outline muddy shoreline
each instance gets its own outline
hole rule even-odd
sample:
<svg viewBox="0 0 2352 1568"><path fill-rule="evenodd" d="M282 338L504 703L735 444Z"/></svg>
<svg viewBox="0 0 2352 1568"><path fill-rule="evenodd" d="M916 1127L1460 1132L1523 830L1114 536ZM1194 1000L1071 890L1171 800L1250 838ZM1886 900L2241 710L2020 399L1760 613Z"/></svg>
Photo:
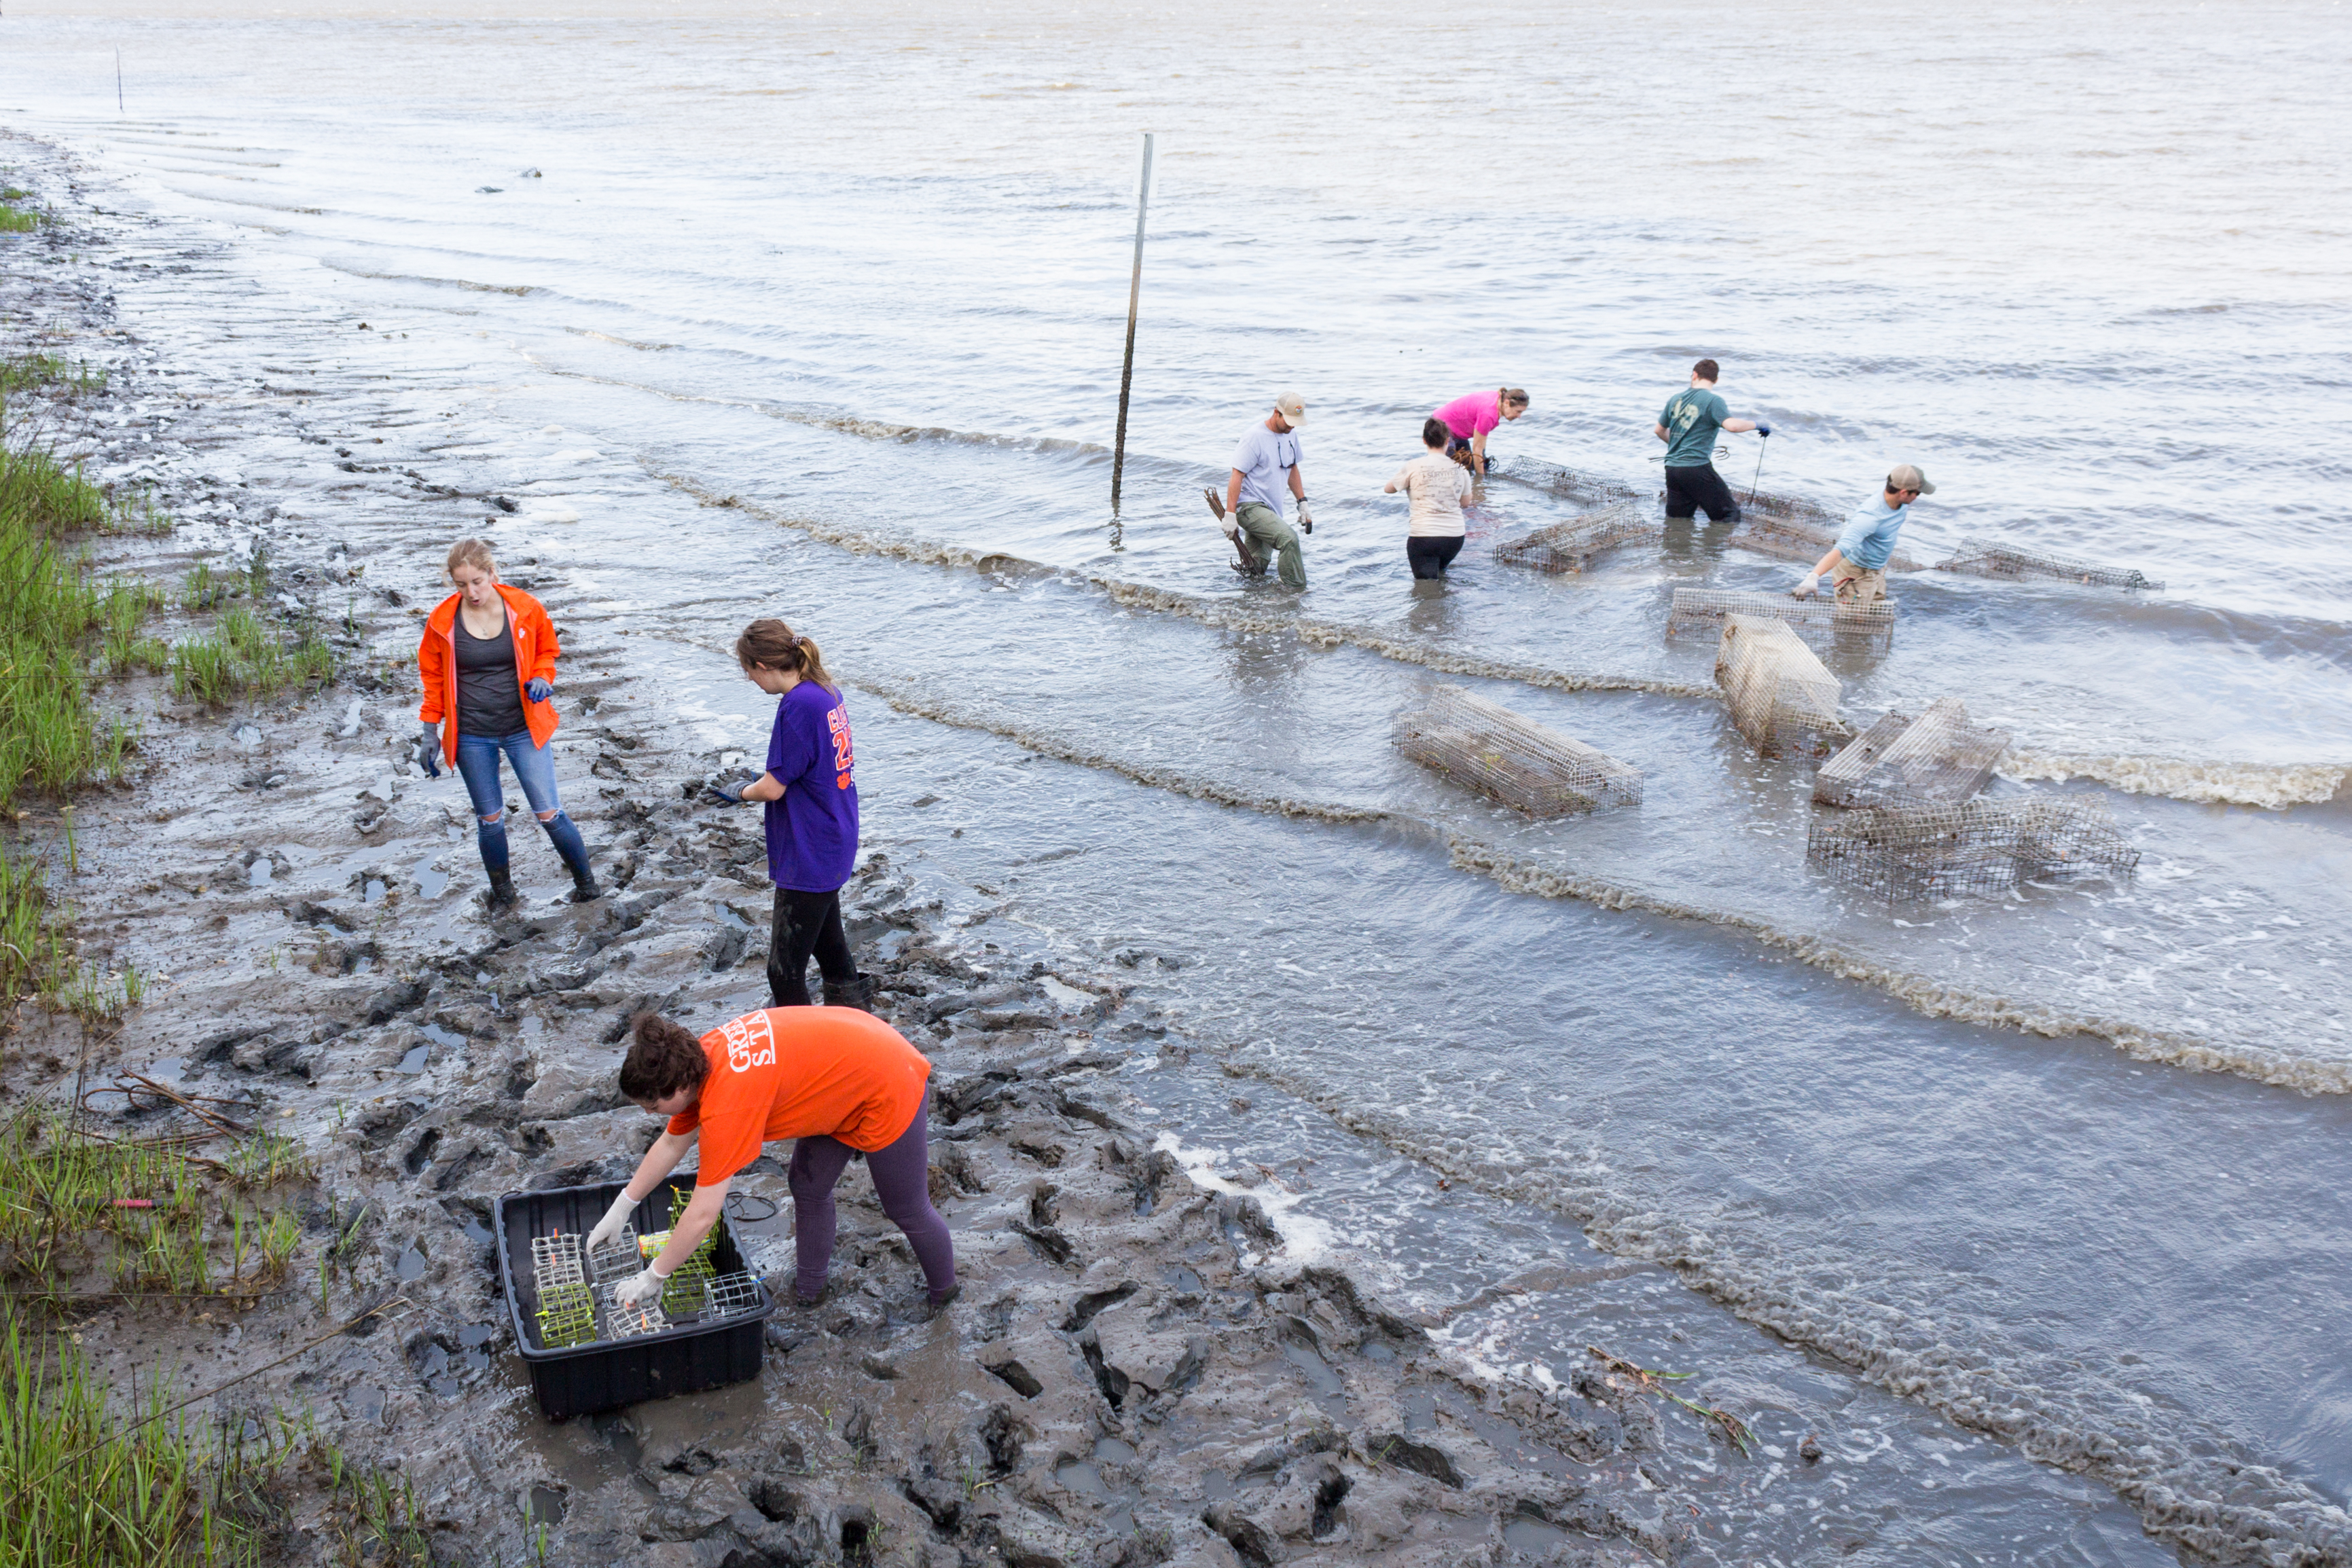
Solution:
<svg viewBox="0 0 2352 1568"><path fill-rule="evenodd" d="M1188 1054L1122 971L1181 961L1135 949L1102 972L1052 969L956 923L871 846L844 899L860 963L878 977L881 1009L934 1061L934 1189L957 1241L963 1298L933 1318L911 1259L856 1168L845 1181L834 1287L822 1307L777 1311L760 1381L552 1427L539 1416L497 1298L488 1226L495 1194L621 1179L656 1130L612 1088L623 1020L649 1005L701 1026L762 1001L767 893L756 817L695 805L698 783L735 758L634 695L627 632L581 606L559 552L540 545L501 559L506 577L546 601L562 634L557 774L609 895L574 907L551 850L525 828L514 835L520 909L490 917L465 813L425 791L410 763L415 627L446 541L534 507L440 454L459 389L427 361L363 370L291 335L283 364L234 382L158 351L138 328L137 290L158 272L205 270L219 243L193 229L115 212L65 156L16 138L3 154L55 221L6 241L9 343L106 365L108 391L47 409L47 437L112 486L148 486L172 533L89 541L99 570L170 583L198 561L243 566L260 544L274 621L324 625L342 657L336 684L299 701L215 711L176 701L162 678L110 685L101 704L138 716L143 738L131 787L76 797L76 864L52 873L78 911L85 959L152 976L146 1001L111 1030L18 1009L0 1083L5 1104L63 1103L133 1069L301 1141L319 1174L296 1201L307 1228L285 1285L247 1310L98 1307L63 1325L111 1381L165 1375L192 1393L270 1363L389 1294L393 1311L209 1400L222 1419L306 1411L320 1437L412 1487L443 1561L587 1563L1255 1564L1292 1562L1632 1563L1676 1557L1699 1514L1663 1406L1636 1377L1585 1357L1570 1387L1478 1379L1345 1268L1298 1253L1247 1189L1276 1176L1238 1167L1213 1191L1191 1178L1110 1071L1134 1056ZM790 1204L773 1160L753 1166L730 1223L756 1269L788 1274ZM285 1561L341 1561L323 1482L297 1464L271 1502ZM184 1113L152 1097L98 1096L91 1117L105 1131L156 1132ZM16 825L18 844L55 848L63 821L47 801Z"/></svg>

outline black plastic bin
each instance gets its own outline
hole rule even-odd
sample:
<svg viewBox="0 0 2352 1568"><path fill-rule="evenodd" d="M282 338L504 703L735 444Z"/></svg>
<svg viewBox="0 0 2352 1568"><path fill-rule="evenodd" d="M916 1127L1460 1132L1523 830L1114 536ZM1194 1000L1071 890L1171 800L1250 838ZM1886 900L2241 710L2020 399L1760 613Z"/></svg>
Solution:
<svg viewBox="0 0 2352 1568"><path fill-rule="evenodd" d="M540 1348L536 1333L536 1288L530 1249L533 1238L559 1232L584 1237L601 1219L623 1183L502 1195L494 1207L499 1265L512 1332L543 1413L551 1421L753 1379L761 1370L765 1321L773 1312L774 1299L762 1281L756 1310L712 1322L680 1325L640 1338L554 1349ZM673 1190L691 1191L692 1176L672 1176L640 1204L632 1221L643 1235L667 1229ZM723 1226L713 1260L718 1274L741 1271L746 1268L731 1232Z"/></svg>

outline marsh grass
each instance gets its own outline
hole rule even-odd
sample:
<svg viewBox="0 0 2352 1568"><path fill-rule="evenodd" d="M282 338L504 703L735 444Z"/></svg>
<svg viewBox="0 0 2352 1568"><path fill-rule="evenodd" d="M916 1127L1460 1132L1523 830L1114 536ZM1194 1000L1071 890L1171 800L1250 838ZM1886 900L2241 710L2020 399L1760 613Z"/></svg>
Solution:
<svg viewBox="0 0 2352 1568"><path fill-rule="evenodd" d="M21 1113L0 1125L0 1274L13 1297L63 1301L93 1293L86 1281L104 1281L98 1292L129 1296L256 1298L283 1283L300 1240L299 1221L282 1207L266 1212L250 1200L255 1194L314 1175L312 1164L291 1141L263 1133L239 1134L219 1158L202 1157L175 1144L102 1138L76 1129L47 1108Z"/></svg>
<svg viewBox="0 0 2352 1568"><path fill-rule="evenodd" d="M88 361L69 361L59 355L35 352L0 359L0 396L22 390L43 390L70 397L104 392L109 383L109 372L102 367L92 367Z"/></svg>
<svg viewBox="0 0 2352 1568"><path fill-rule="evenodd" d="M7 998L52 992L72 984L79 967L48 904L45 870L37 862L12 854L0 843L0 998Z"/></svg>
<svg viewBox="0 0 2352 1568"><path fill-rule="evenodd" d="M411 1483L353 1464L338 1449L329 1449L324 1456L337 1563L351 1568L434 1568L436 1559L425 1515Z"/></svg>
<svg viewBox="0 0 2352 1568"><path fill-rule="evenodd" d="M260 1563L274 1552L285 1518L271 1494L306 1437L306 1425L279 1417L257 1424L242 1417L206 1429L171 1411L171 1388L160 1380L131 1395L123 1412L110 1407L109 1390L76 1349L26 1323L12 1308L0 1307L0 1564L89 1564L95 1568Z"/></svg>
<svg viewBox="0 0 2352 1568"><path fill-rule="evenodd" d="M289 642L268 630L252 611L239 606L224 612L210 632L185 639L172 647L171 663L175 692L212 706L224 706L240 696L266 697L331 682L334 672L334 651L310 622L302 623Z"/></svg>
<svg viewBox="0 0 2352 1568"><path fill-rule="evenodd" d="M94 583L87 561L63 547L68 536L106 527L111 512L104 496L7 419L0 405L0 812L11 810L19 792L27 788L56 796L91 779L119 780L136 736L124 723L100 719L89 702L91 643L110 664L119 652L123 666L154 657L154 649L140 646L137 629L160 602L152 590L134 584Z"/></svg>
<svg viewBox="0 0 2352 1568"><path fill-rule="evenodd" d="M41 214L18 209L12 206L0 205L0 233L26 233L37 229L42 220Z"/></svg>

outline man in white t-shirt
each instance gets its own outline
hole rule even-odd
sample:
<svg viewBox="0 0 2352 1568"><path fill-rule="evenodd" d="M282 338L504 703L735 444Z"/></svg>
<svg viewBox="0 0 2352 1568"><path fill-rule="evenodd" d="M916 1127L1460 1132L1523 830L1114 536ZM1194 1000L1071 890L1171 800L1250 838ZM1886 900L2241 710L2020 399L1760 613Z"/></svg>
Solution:
<svg viewBox="0 0 2352 1568"><path fill-rule="evenodd" d="M1305 405L1298 393L1286 392L1276 397L1272 413L1244 435L1234 455L1225 493L1221 499L1213 489L1206 492L1208 504L1237 549L1234 570L1246 576L1263 576L1269 560L1278 557L1280 581L1296 591L1307 585L1297 533L1284 520L1282 497L1285 490L1297 501L1298 528L1310 534L1313 527L1299 468L1301 449L1296 428L1304 422Z"/></svg>

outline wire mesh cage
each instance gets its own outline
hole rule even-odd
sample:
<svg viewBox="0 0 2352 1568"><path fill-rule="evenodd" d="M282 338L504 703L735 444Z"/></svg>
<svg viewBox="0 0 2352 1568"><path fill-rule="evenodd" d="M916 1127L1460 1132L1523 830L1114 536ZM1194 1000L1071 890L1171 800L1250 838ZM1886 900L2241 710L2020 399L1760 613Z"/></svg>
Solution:
<svg viewBox="0 0 2352 1568"><path fill-rule="evenodd" d="M543 1348L565 1348L592 1342L596 1336L594 1302L582 1263L580 1238L575 1235L558 1233L531 1239L530 1248L538 1334Z"/></svg>
<svg viewBox="0 0 2352 1568"><path fill-rule="evenodd" d="M1809 642L1883 653L1891 649L1896 608L1891 600L1867 605L1840 603L1823 596L1801 601L1788 594L1720 590L1675 589L1666 628L1667 637L1695 634L1718 635L1726 618L1734 613L1782 622Z"/></svg>
<svg viewBox="0 0 2352 1568"><path fill-rule="evenodd" d="M706 1288L709 1313L715 1317L730 1317L758 1311L761 1303L761 1288L758 1277L749 1272L735 1272L712 1277Z"/></svg>
<svg viewBox="0 0 2352 1568"><path fill-rule="evenodd" d="M586 1275L583 1266L580 1236L560 1233L531 1238L530 1248L534 1283L543 1294L551 1287L561 1284L586 1282Z"/></svg>
<svg viewBox="0 0 2352 1568"><path fill-rule="evenodd" d="M1536 570L1558 573L1581 572L1601 554L1624 545L1654 541L1664 538L1664 523L1654 507L1639 501L1622 501L1498 545L1495 552L1498 561Z"/></svg>
<svg viewBox="0 0 2352 1568"><path fill-rule="evenodd" d="M1643 500L1643 493L1621 482L1551 464L1515 457L1498 470L1507 477L1580 503L1600 506Z"/></svg>
<svg viewBox="0 0 2352 1568"><path fill-rule="evenodd" d="M1640 803L1643 779L1639 770L1580 742L1455 685L1435 687L1426 708L1399 715L1392 739L1404 755L1532 817L1551 817L1612 805Z"/></svg>
<svg viewBox="0 0 2352 1568"><path fill-rule="evenodd" d="M541 1347L550 1349L567 1348L591 1343L597 1338L595 1305L591 1287L583 1281L571 1281L552 1284L540 1293L536 1319Z"/></svg>
<svg viewBox="0 0 2352 1568"><path fill-rule="evenodd" d="M1873 810L1816 816L1808 831L1808 855L1834 883L1893 901L2000 895L2031 881L2090 874L2129 875L2140 858L2099 803L2078 797L2031 797L1947 806Z"/></svg>
<svg viewBox="0 0 2352 1568"><path fill-rule="evenodd" d="M629 1277L640 1270L643 1265L638 1236L633 1225L625 1224L614 1240L586 1251L584 1271L592 1283L604 1283Z"/></svg>
<svg viewBox="0 0 2352 1568"><path fill-rule="evenodd" d="M687 1314L672 1313L666 1305L668 1292L666 1289L663 1301L630 1305L618 1301L616 1295L621 1281L596 1287L595 1297L606 1340L622 1341L659 1333L673 1326L672 1317Z"/></svg>
<svg viewBox="0 0 2352 1568"><path fill-rule="evenodd" d="M1916 720L1895 712L1883 716L1822 767L1815 779L1813 798L1822 803L1848 808L1911 807L1960 804L1983 789L2011 743L2008 731L1970 727L1962 701L1948 697L1932 703Z"/></svg>
<svg viewBox="0 0 2352 1568"><path fill-rule="evenodd" d="M1741 523L1725 542L1751 551L1812 565L1836 542L1845 519L1813 502L1797 497L1758 493L1741 502ZM1919 570L1918 562L1899 549L1890 555L1885 569L1901 571Z"/></svg>
<svg viewBox="0 0 2352 1568"><path fill-rule="evenodd" d="M1938 570L1992 579L2013 580L2040 580L2143 591L2162 591L2164 583L2148 580L2137 570L2105 566L2063 554L2027 551L1971 537L1963 538L1952 556L1938 564Z"/></svg>
<svg viewBox="0 0 2352 1568"><path fill-rule="evenodd" d="M1787 623L1733 612L1725 618L1714 674L1737 728L1765 755L1773 755L1809 735L1843 735L1847 729L1838 716L1841 685Z"/></svg>

